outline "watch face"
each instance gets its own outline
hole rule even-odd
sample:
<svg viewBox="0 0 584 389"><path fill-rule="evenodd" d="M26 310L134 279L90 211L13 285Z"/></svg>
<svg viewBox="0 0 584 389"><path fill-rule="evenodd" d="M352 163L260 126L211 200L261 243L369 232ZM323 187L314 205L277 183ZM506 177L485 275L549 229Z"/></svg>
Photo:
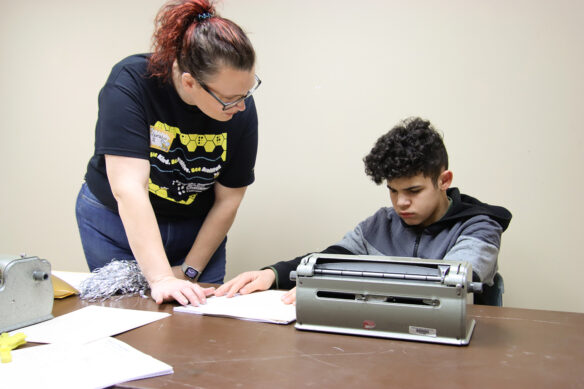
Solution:
<svg viewBox="0 0 584 389"><path fill-rule="evenodd" d="M187 267L186 272L185 270L185 275L190 278L193 279L197 276L199 272L195 269L191 267Z"/></svg>

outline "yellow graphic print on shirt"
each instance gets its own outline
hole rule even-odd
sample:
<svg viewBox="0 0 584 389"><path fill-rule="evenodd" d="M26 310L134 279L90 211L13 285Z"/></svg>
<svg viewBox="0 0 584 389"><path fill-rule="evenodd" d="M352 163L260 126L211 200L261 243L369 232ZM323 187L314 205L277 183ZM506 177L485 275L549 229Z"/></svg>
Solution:
<svg viewBox="0 0 584 389"><path fill-rule="evenodd" d="M150 129L150 159L151 169L149 181L149 191L159 197L174 202L187 205L192 204L198 194L210 188L219 175L227 154L227 132L211 133L187 133L183 134L179 128L170 126L158 121Z"/></svg>

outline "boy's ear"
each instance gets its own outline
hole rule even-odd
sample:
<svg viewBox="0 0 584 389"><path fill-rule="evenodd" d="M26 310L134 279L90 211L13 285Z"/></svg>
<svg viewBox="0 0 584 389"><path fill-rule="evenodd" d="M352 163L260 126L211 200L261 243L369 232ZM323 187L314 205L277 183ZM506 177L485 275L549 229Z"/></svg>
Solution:
<svg viewBox="0 0 584 389"><path fill-rule="evenodd" d="M452 183L453 177L453 172L449 170L444 170L440 175L438 179L438 185L439 189L445 191L449 188Z"/></svg>

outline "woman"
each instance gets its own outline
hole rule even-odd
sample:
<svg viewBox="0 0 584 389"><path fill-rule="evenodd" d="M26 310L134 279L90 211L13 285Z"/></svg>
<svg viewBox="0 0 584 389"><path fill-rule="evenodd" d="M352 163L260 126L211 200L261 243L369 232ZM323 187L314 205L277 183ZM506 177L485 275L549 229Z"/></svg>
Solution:
<svg viewBox="0 0 584 389"><path fill-rule="evenodd" d="M152 298L158 303L175 300L184 305L203 303L214 288L202 288L197 284L174 275L180 271L193 281L222 283L225 273L225 249L226 237L248 185L254 181L254 169L257 147L257 116L252 94L262 82L255 74L255 52L245 33L234 23L218 16L209 0L184 0L166 3L157 14L152 55L132 55L116 64L100 93L94 156L89 161L85 181L77 198L76 212L83 248L90 270L102 267L113 259L136 259L150 286Z"/></svg>

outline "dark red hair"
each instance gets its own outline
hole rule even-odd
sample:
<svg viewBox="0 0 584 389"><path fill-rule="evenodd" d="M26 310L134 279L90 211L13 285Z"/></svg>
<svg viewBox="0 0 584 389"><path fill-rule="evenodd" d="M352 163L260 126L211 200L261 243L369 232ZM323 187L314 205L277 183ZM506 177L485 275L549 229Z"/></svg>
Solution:
<svg viewBox="0 0 584 389"><path fill-rule="evenodd" d="M153 51L149 64L149 70L152 75L167 81L171 78L173 61L176 60L181 71L190 73L196 80L203 83L216 73L221 66L228 66L238 70L251 70L255 62L255 52L248 38L241 28L231 21L218 16L211 1L207 0L174 0L166 3L157 14L155 21L155 31L153 35Z"/></svg>

